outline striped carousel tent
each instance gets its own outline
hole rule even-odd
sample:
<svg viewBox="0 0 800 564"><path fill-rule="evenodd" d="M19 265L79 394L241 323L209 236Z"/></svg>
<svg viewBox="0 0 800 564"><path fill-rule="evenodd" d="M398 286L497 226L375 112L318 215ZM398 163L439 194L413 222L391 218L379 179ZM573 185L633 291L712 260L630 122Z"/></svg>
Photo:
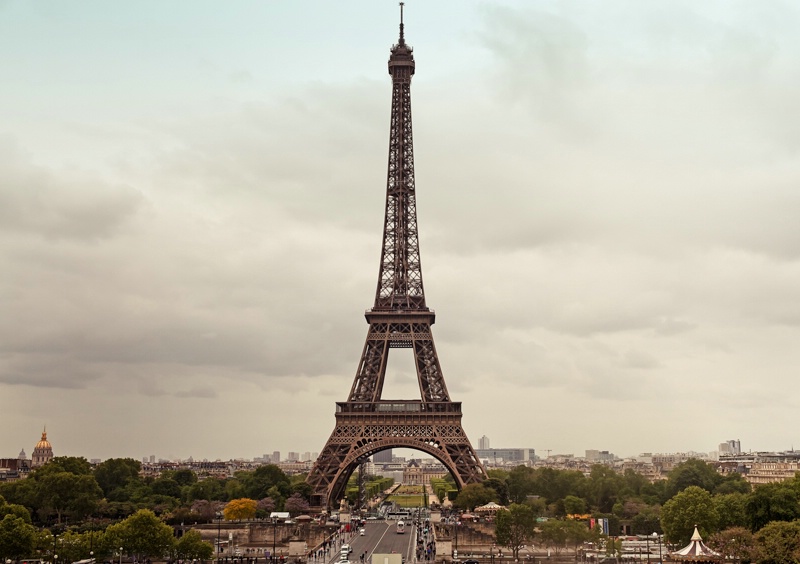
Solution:
<svg viewBox="0 0 800 564"><path fill-rule="evenodd" d="M718 562L722 560L722 556L715 552L705 545L695 525L694 531L689 544L685 547L677 551L670 553L674 558L681 561L698 562Z"/></svg>
<svg viewBox="0 0 800 564"><path fill-rule="evenodd" d="M505 509L505 507L494 502L490 502L485 505L477 507L475 510L476 513L489 514L495 514L500 510Z"/></svg>

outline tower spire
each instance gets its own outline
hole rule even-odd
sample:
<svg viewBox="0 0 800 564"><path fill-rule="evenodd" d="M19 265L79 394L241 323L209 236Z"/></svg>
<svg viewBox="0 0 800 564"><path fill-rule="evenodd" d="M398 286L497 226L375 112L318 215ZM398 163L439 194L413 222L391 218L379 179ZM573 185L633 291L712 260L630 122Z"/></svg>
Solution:
<svg viewBox="0 0 800 564"><path fill-rule="evenodd" d="M400 22L399 45L403 46L405 45L404 34L403 11L404 6L404 2L399 2L400 10Z"/></svg>

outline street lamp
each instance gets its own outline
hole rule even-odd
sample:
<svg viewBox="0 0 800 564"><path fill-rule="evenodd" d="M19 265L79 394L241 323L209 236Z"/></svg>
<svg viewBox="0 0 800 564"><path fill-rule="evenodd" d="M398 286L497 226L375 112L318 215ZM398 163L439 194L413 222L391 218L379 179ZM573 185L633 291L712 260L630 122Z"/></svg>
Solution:
<svg viewBox="0 0 800 564"><path fill-rule="evenodd" d="M272 517L273 531L273 544L272 548L271 559L274 563L275 560L276 542L277 518L276 515Z"/></svg>
<svg viewBox="0 0 800 564"><path fill-rule="evenodd" d="M659 564L662 564L662 553L661 542L660 537L657 532L653 532L654 541L658 543L659 553Z"/></svg>
<svg viewBox="0 0 800 564"><path fill-rule="evenodd" d="M120 547L119 550L119 564L122 564L122 561L123 547Z"/></svg>
<svg viewBox="0 0 800 564"><path fill-rule="evenodd" d="M649 544L649 540L650 536L649 535L645 535L646 545L647 556L647 560L648 564L650 563L650 557Z"/></svg>
<svg viewBox="0 0 800 564"><path fill-rule="evenodd" d="M217 548L216 547L217 554L217 558L218 564L221 559L220 555L221 551L221 528L222 512L217 510L216 515L218 523Z"/></svg>
<svg viewBox="0 0 800 564"><path fill-rule="evenodd" d="M454 547L453 551L454 559L457 559L458 555L457 551L458 537L458 526L459 522L457 518L453 525L454 527L454 532L455 530L454 539Z"/></svg>

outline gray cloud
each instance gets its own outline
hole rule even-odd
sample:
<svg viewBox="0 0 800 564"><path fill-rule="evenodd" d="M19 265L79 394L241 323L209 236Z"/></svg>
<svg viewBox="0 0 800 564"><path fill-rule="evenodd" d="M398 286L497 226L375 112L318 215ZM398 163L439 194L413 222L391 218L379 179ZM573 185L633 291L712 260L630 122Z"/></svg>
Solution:
<svg viewBox="0 0 800 564"><path fill-rule="evenodd" d="M418 26L413 102L419 217L427 299L439 315L433 331L452 399L463 402L468 432L502 443L559 449L608 448L616 451L708 449L734 434L756 448L785 448L794 404L798 303L798 138L797 9L788 4L715 6L678 2L650 7L608 1L596 6L569 2L538 10L483 6L457 34ZM46 100L9 98L7 106L25 110L6 117L0 155L0 395L21 427L39 429L42 413L50 419L62 453L137 456L136 447L186 456L249 456L273 450L319 450L333 423L334 402L346 399L367 331L362 313L373 301L383 215L390 89L382 50L368 68L352 71L333 37L294 30L303 43L270 50L270 60L285 60L288 77L256 67L241 53L226 61L195 45L191 53L165 52L166 69L142 52L128 80L149 86L129 94L104 86L64 101L63 113ZM387 392L405 395L416 387L412 366L393 355ZM654 413L671 413L670 425L652 423L618 437L608 430L651 419ZM545 434L541 430L567 410L588 422ZM764 428L765 391L777 388L786 392ZM183 437L170 423L178 419L204 432L202 444ZM153 85L135 73L141 67L162 73ZM4 66L17 86L31 77ZM231 412L237 413L237 438L230 439ZM136 430L115 422L135 416ZM285 425L287 411L302 424Z"/></svg>

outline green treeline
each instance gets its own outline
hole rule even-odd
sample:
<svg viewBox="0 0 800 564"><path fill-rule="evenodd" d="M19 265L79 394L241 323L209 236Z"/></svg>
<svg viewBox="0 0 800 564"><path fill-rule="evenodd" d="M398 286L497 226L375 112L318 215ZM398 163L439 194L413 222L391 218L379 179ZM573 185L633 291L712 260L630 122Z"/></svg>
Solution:
<svg viewBox="0 0 800 564"><path fill-rule="evenodd" d="M662 536L675 548L687 544L696 526L703 537L720 552L736 560L766 563L783 561L776 554L800 554L800 476L784 482L762 485L752 489L739 473L723 475L701 460L690 460L679 465L663 480L651 483L645 477L630 470L620 474L608 466L594 465L588 475L578 471L520 467L509 470L489 470L489 480L464 487L455 499L454 506L467 512L492 501L514 508L514 512L498 515L497 533L513 552L515 544L539 535L539 542L557 549L568 545L569 539L577 544L590 539L586 525L576 526L575 521L586 523L591 517L608 519L610 535L617 535L624 530L633 535ZM446 481L437 481L434 491L449 492ZM532 518L537 520L536 528L518 525Z"/></svg>
<svg viewBox="0 0 800 564"><path fill-rule="evenodd" d="M498 542L511 549L535 535L555 548L578 544L589 533L585 524L589 518L607 518L611 534L661 535L674 546L686 544L696 525L707 542L737 561L764 564L784 561L775 554L800 554L800 478L753 488L737 473L723 475L701 460L690 460L676 467L666 479L652 483L631 469L621 474L606 466L596 464L590 472L522 467L489 471L488 480L458 490L451 477L430 481L438 500L452 500L456 508L468 511L492 501L514 509L496 520ZM287 511L294 515L307 511L311 492L304 475L288 476L275 465L267 465L226 478L208 477L201 479L190 469L165 471L158 477L142 477L140 463L132 459L111 459L93 467L83 458L57 457L22 480L0 484L0 557L11 559L34 557L71 561L88 557L89 553L106 559L123 546L125 555L164 556L201 559L211 548L193 535L166 541L169 525L213 522L217 519L265 518L272 511ZM391 478L367 477L364 490L371 499L392 487ZM354 478L347 489L348 497L358 495ZM155 544L140 547L135 539L147 537Z"/></svg>
<svg viewBox="0 0 800 564"><path fill-rule="evenodd" d="M394 479L381 476L366 476L364 483L364 488L366 499L370 499L380 495L383 492L389 489L394 483ZM357 477L354 473L348 481L346 489L346 499L351 505L355 505L358 499L358 481Z"/></svg>

